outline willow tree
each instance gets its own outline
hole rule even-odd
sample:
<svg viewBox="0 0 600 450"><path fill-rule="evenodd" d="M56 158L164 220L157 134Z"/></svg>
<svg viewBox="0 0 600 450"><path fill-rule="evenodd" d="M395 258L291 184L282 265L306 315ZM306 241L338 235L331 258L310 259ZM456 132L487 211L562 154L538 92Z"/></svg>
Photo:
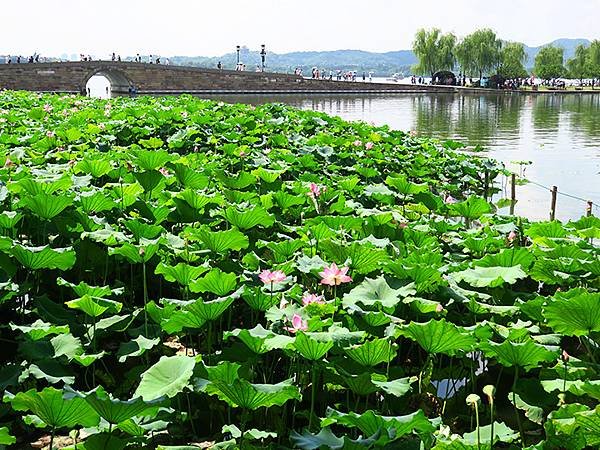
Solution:
<svg viewBox="0 0 600 450"><path fill-rule="evenodd" d="M523 43L515 42L504 42L500 52L500 61L499 74L506 78L520 78L528 76L524 65L527 60L527 54Z"/></svg>
<svg viewBox="0 0 600 450"><path fill-rule="evenodd" d="M564 75L565 69L563 65L564 51L562 48L551 46L542 47L535 58L534 71L537 76L545 80L549 80L554 78L558 78Z"/></svg>
<svg viewBox="0 0 600 450"><path fill-rule="evenodd" d="M461 68L464 63L464 71L468 70L471 73L478 73L480 80L484 74L498 69L501 59L501 53L502 41L497 37L495 32L488 28L477 30L464 38L458 47L459 63L462 59Z"/></svg>
<svg viewBox="0 0 600 450"><path fill-rule="evenodd" d="M590 75L594 78L600 78L600 40L595 40L590 44L589 51L589 63Z"/></svg>
<svg viewBox="0 0 600 450"><path fill-rule="evenodd" d="M569 76L580 80L581 84L583 84L583 78L585 78L589 75L591 75L590 53L589 48L581 44L576 47L574 57L567 61L567 67L569 72Z"/></svg>
<svg viewBox="0 0 600 450"><path fill-rule="evenodd" d="M428 31L424 29L420 29L416 34L413 44L413 51L419 60L418 64L414 68L415 73L429 75L433 78L435 73L440 70L452 70L455 64L454 49L456 42L456 38L452 33L442 34L441 30L435 28Z"/></svg>

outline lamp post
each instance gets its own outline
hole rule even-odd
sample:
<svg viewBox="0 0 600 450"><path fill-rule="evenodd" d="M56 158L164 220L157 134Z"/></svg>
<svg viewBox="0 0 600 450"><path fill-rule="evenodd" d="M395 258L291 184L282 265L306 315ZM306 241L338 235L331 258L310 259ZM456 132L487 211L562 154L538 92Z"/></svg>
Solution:
<svg viewBox="0 0 600 450"><path fill-rule="evenodd" d="M236 69L240 68L239 67L240 61L240 49L241 49L240 45L238 45L236 46L237 58L237 62Z"/></svg>
<svg viewBox="0 0 600 450"><path fill-rule="evenodd" d="M260 53L262 65L261 63L261 71L264 72L265 67L265 63L266 53L265 44L262 44L261 47L261 51Z"/></svg>

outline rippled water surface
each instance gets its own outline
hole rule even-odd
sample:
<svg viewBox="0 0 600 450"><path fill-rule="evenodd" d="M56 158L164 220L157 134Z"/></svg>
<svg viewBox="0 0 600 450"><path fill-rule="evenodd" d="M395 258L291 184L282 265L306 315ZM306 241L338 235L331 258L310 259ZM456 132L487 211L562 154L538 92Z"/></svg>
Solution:
<svg viewBox="0 0 600 450"><path fill-rule="evenodd" d="M318 110L350 120L361 120L402 130L413 131L421 135L462 141L470 145L484 147L484 153L503 162L518 174L523 169L527 178L545 186L557 185L560 192L591 200L600 206L600 91L599 94L537 95L501 94L477 95L431 94L408 94L365 96L313 96L307 97L291 95L241 96L222 95L217 97L225 101L257 104L276 101L286 103L300 108ZM533 184L518 187L516 213L535 219L547 219L550 205L550 191ZM579 217L585 213L586 203L560 194L557 203L557 218L564 220ZM514 161L531 161L532 165L520 166ZM594 215L600 215L600 208L594 207Z"/></svg>

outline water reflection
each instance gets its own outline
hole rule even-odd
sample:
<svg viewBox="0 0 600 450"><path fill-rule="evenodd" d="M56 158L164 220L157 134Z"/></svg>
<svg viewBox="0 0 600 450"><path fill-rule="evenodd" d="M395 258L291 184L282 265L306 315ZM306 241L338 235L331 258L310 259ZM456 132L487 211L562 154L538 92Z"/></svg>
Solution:
<svg viewBox="0 0 600 450"><path fill-rule="evenodd" d="M437 94L407 94L364 96L330 95L304 97L292 95L242 96L221 95L214 97L225 101L258 104L269 102L282 102L301 108L322 111L351 120L361 120L402 130L412 130L421 135L460 140L470 145L479 145L486 149L486 154L504 162L511 169L517 171L519 167L514 161L532 161L525 174L530 178L546 186L557 185L560 191L600 203L600 185L598 177L600 170L600 91L598 94L542 95L497 94L481 95ZM548 218L550 195L548 191L534 185L518 187L516 213L536 219ZM585 203L559 195L556 217L563 220L579 217L585 210ZM595 214L600 215L600 209L596 209Z"/></svg>

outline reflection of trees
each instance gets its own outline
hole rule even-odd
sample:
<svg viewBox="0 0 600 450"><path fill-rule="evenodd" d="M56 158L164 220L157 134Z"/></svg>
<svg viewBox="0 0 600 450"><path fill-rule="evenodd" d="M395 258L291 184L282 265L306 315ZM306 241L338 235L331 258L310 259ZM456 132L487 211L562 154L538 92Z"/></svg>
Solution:
<svg viewBox="0 0 600 450"><path fill-rule="evenodd" d="M561 95L544 94L533 96L532 112L534 131L538 131L546 135L550 132L557 132L559 124L561 104L565 95Z"/></svg>
<svg viewBox="0 0 600 450"><path fill-rule="evenodd" d="M570 95L563 101L563 110L569 112L571 128L572 133L584 133L589 137L596 139L600 134L600 121L598 118L598 113L600 110L600 94L584 94L580 95Z"/></svg>
<svg viewBox="0 0 600 450"><path fill-rule="evenodd" d="M452 113L453 105L456 99L451 95L419 95L412 98L415 125L414 128L419 134L447 138L453 136L452 123Z"/></svg>
<svg viewBox="0 0 600 450"><path fill-rule="evenodd" d="M455 132L460 136L465 138L471 144L487 144L495 134L497 123L497 106L495 102L496 97L485 96L462 96L458 98L459 104Z"/></svg>
<svg viewBox="0 0 600 450"><path fill-rule="evenodd" d="M525 102L525 97L521 95L500 95L496 97L497 122L499 130L513 132L517 133L520 128L521 113Z"/></svg>

